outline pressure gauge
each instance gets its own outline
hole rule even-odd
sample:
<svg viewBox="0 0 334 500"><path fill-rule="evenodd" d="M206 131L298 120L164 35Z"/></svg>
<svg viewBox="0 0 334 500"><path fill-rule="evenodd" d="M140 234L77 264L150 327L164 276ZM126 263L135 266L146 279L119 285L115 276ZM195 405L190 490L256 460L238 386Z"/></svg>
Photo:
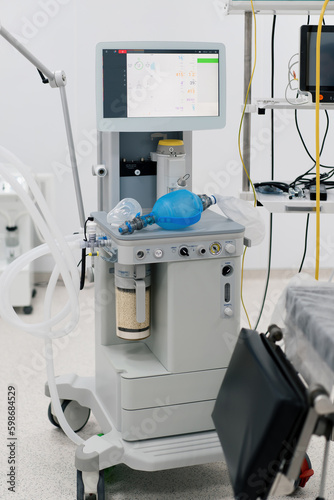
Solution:
<svg viewBox="0 0 334 500"><path fill-rule="evenodd" d="M212 255L219 255L221 253L222 249L222 247L220 243L218 242L214 242L210 245L209 250Z"/></svg>

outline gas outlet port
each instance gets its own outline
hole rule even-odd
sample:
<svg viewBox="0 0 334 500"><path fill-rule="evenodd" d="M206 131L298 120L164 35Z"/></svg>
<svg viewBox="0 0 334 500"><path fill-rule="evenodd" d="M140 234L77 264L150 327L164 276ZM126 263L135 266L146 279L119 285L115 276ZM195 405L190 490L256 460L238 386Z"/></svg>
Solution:
<svg viewBox="0 0 334 500"><path fill-rule="evenodd" d="M145 256L145 251L143 250L138 250L136 253L137 260L138 259L143 259Z"/></svg>
<svg viewBox="0 0 334 500"><path fill-rule="evenodd" d="M197 247L197 251L198 255L205 255L206 253L206 248L202 246L198 246L200 247Z"/></svg>

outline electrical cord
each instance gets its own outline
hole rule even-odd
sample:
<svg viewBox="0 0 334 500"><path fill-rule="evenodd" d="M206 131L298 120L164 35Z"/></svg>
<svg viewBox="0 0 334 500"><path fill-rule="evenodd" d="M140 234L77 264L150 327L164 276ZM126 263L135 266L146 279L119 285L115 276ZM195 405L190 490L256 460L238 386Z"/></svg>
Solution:
<svg viewBox="0 0 334 500"><path fill-rule="evenodd" d="M316 147L316 246L315 279L319 280L320 256L320 136L319 129L320 107L320 48L322 25L324 22L324 14L329 1L330 0L325 0L320 14L317 32L316 47L316 90L315 94L316 100L315 113Z"/></svg>
<svg viewBox="0 0 334 500"><path fill-rule="evenodd" d="M309 178L306 176L314 176L312 171L315 167L315 161L308 149L299 126L298 119L297 110L295 110L295 123L298 134L304 148L307 154L314 164L305 172L297 177L296 179L289 184L277 181L269 181L254 183L255 189L266 187L274 187L284 192L289 192L289 187L294 189L298 186L302 186L306 189L315 184L315 177ZM325 184L327 189L333 189L332 181L327 181L334 173L334 167L320 164L321 167L330 170L329 172L321 174L321 182ZM330 122L328 111L324 109L326 117L326 127L322 141L322 144L320 150L320 155L322 154L328 134Z"/></svg>
<svg viewBox="0 0 334 500"><path fill-rule="evenodd" d="M297 186L301 186L305 189L308 189L312 186L316 184L316 178L312 172L316 165L316 163L314 159L310 153L307 147L301 132L298 121L297 112L295 110L295 123L297 130L298 134L306 152L314 164L304 173L298 176L290 185L294 190ZM332 189L332 182L327 180L333 176L334 172L334 167L319 164L323 168L329 169L329 172L324 173L320 174L320 179L323 184L325 184L327 189ZM320 150L320 156L322 154L329 129L330 122L329 121L329 115L327 111L328 110L324 110L326 115L327 123ZM308 177L313 176L310 178Z"/></svg>
<svg viewBox="0 0 334 500"><path fill-rule="evenodd" d="M242 153L241 148L241 133L242 127L247 105L249 93L251 88L252 83L256 66L257 52L257 44L256 23L256 19L254 7L253 0L251 0L251 4L254 23L254 60L253 67L245 98L242 114L240 121L238 136L238 146L239 154L244 170L252 188L253 193L254 197L254 206L257 206L257 201L256 192L252 181L250 177L244 162Z"/></svg>
<svg viewBox="0 0 334 500"><path fill-rule="evenodd" d="M329 116L327 110L324 110L326 115L327 123L321 147L320 146L320 128L319 124L320 116L320 51L321 33L322 25L325 25L324 14L329 0L326 0L323 5L319 19L317 33L316 56L316 115L315 119L316 137L316 159L313 158L308 149L303 138L299 127L297 115L297 110L295 110L295 122L298 133L305 150L309 157L313 161L314 165L303 174L296 178L291 185L294 189L298 185L302 185L306 189L316 185L316 252L315 275L315 279L319 280L320 254L320 182L324 183L328 189L332 189L334 185L333 181L328 181L334 174L334 167L320 164L320 157L322 153L329 128ZM309 213L306 224L305 237L304 252L299 271L300 273L303 266L307 248L307 243L309 219ZM325 173L320 174L320 167L330 169L330 171ZM312 171L316 166L316 176L310 179L307 176L313 175ZM311 21L309 15L307 25Z"/></svg>
<svg viewBox="0 0 334 500"><path fill-rule="evenodd" d="M289 187L291 186L287 183L284 183L284 182L269 180L271 181L266 181L262 182L254 183L254 186L256 189L266 187L273 187L284 192L289 192Z"/></svg>
<svg viewBox="0 0 334 500"><path fill-rule="evenodd" d="M299 124L297 110L295 110L295 123L298 134L304 148L307 154L314 164L305 172L294 179L290 184L272 180L263 182L255 183L254 184L255 189L270 187L275 188L283 192L287 192L288 194L290 188L295 189L300 186L307 189L316 184L316 179L313 172L312 172L316 164L315 160L309 151L302 134ZM321 183L326 185L326 189L334 189L333 181L328 180L334 175L334 167L320 164L321 167L329 170L329 172L323 173L320 175ZM326 126L320 150L320 155L322 154L329 131L330 121L328 112L324 109L326 117Z"/></svg>
<svg viewBox="0 0 334 500"><path fill-rule="evenodd" d="M256 330L261 319L265 303L267 296L270 278L271 268L272 250L273 228L273 215L274 214L270 213L269 220L269 237L268 260L267 273L264 292L260 310L255 326ZM275 53L274 46L276 26L276 14L273 17L272 29L271 44L271 98L275 97L274 96L274 73ZM274 168L275 162L274 155L275 151L274 150L275 143L274 142L274 111L272 108L271 113L271 182L273 182L274 176ZM283 183L277 183L277 187L279 185L283 186Z"/></svg>
<svg viewBox="0 0 334 500"><path fill-rule="evenodd" d="M308 213L307 215L305 232L304 249L302 260L299 268L298 273L300 273L301 272L303 267L306 254L307 250L308 238L309 217L311 215Z"/></svg>
<svg viewBox="0 0 334 500"><path fill-rule="evenodd" d="M288 64L288 78L292 77L293 80L296 80L296 76L295 72L292 71L292 67L298 64L299 64L299 62L298 60L293 63L292 62L293 58L300 55L298 54L300 53L294 53L290 58ZM292 89L290 90L294 90L296 89Z"/></svg>
<svg viewBox="0 0 334 500"><path fill-rule="evenodd" d="M246 308L244 303L243 296L243 287L244 269L244 261L247 248L245 245L242 258L241 275L241 300L243 307L250 329L252 328L251 325L250 319Z"/></svg>
<svg viewBox="0 0 334 500"><path fill-rule="evenodd" d="M326 0L323 5L319 20L317 35L316 60L316 160L313 159L304 141L298 124L297 113L297 108L295 111L295 123L300 138L306 152L314 164L307 172L298 177L291 185L294 187L298 184L304 184L305 188L310 186L316 184L316 255L315 278L317 281L319 278L320 252L320 180L331 178L334 173L334 168L320 164L320 157L323 150L329 127L329 118L327 110L325 110L327 121L325 133L322 142L321 149L320 146L319 118L320 112L320 48L321 32L322 22L325 26L324 13L329 0ZM305 233L304 250L302 260L298 272L300 273L303 267L304 262L307 250L309 219L309 214L307 214ZM316 179L305 180L305 176L310 175L310 173L316 166ZM320 174L320 166L331 169L330 173ZM310 17L308 14L307 25L310 21Z"/></svg>
<svg viewBox="0 0 334 500"><path fill-rule="evenodd" d="M303 189L308 189L312 186L316 185L316 178L313 173L305 173L297 179L294 185L294 187L303 186ZM321 183L325 185L327 189L332 189L332 185L333 181L329 181L330 178L333 177L334 173L334 169L329 172L320 174L320 179ZM310 176L313 175L309 179L305 176ZM314 168L313 166L312 169Z"/></svg>
<svg viewBox="0 0 334 500"><path fill-rule="evenodd" d="M307 104L307 101L299 102L299 103L295 100L296 101L291 101L288 97L288 89L292 90L293 91L298 91L298 88L293 88L292 89L291 84L294 80L295 82L295 78L293 78L289 80L287 85L285 89L284 97L287 102L292 105L295 106L295 105L302 106L303 104Z"/></svg>
<svg viewBox="0 0 334 500"><path fill-rule="evenodd" d="M299 56L299 53L294 53L290 58L288 64L288 84L286 85L285 92L285 100L290 104L294 106L301 106L308 103L307 99L300 102L299 103L297 99L299 94L299 87L293 87L292 84L293 82L297 82L298 80L295 70L294 72L292 69L294 66L299 64L298 60L292 63L292 60L297 56ZM293 103L288 97L288 90L294 91L297 92L295 101Z"/></svg>
<svg viewBox="0 0 334 500"><path fill-rule="evenodd" d="M257 206L257 201L256 192L252 181L250 177L244 162L242 153L241 148L241 132L247 104L249 94L251 87L256 66L257 50L257 42L256 21L256 17L253 2L253 0L250 0L251 3L252 13L254 24L254 60L253 67L245 98L245 100L240 122L238 134L238 145L239 155L245 172L252 188L253 193L254 197L254 206ZM247 310L244 302L243 295L243 287L244 265L245 256L247 247L245 246L243 254L241 272L241 286L240 293L241 303L247 318L250 329L252 328Z"/></svg>
<svg viewBox="0 0 334 500"><path fill-rule="evenodd" d="M86 249L84 248L82 249L81 266L80 285L80 290L83 290L85 283L86 265Z"/></svg>
<svg viewBox="0 0 334 500"><path fill-rule="evenodd" d="M299 125L298 121L297 108L295 111L295 123L297 131L303 146L307 154L314 164L313 169L316 163L316 161L311 154L308 149L302 135ZM323 139L322 144L320 151L320 155L322 153L325 141L326 140L329 128L329 115L327 111L328 110L324 110L326 117L326 128ZM322 164L320 164L321 167L326 168L334 168L334 166L329 166Z"/></svg>
<svg viewBox="0 0 334 500"><path fill-rule="evenodd" d="M82 248L81 265L80 285L80 289L81 291L84 287L85 283L86 267L86 248ZM87 241L87 224L89 221L93 221L95 219L92 217L88 217L85 222L84 225L84 241Z"/></svg>

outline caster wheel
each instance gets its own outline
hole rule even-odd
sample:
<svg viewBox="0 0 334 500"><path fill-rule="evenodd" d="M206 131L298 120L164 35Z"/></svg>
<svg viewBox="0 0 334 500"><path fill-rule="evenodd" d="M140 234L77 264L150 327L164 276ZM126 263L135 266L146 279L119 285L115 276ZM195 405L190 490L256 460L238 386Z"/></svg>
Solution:
<svg viewBox="0 0 334 500"><path fill-rule="evenodd" d="M48 416L49 420L54 426L59 427L58 420L54 416L52 412L51 403L50 403L48 407Z"/></svg>
<svg viewBox="0 0 334 500"><path fill-rule="evenodd" d="M105 491L104 474L104 470L97 472L84 472L77 470L77 500L105 500Z"/></svg>
<svg viewBox="0 0 334 500"><path fill-rule="evenodd" d="M312 465L309 457L308 454L305 454L305 457L302 464L299 477L295 482L295 490L299 487L304 488L309 479L313 476L314 472L312 468Z"/></svg>
<svg viewBox="0 0 334 500"><path fill-rule="evenodd" d="M26 306L22 308L24 309L23 310L24 314L28 315L32 313L33 309L33 307L31 306Z"/></svg>
<svg viewBox="0 0 334 500"><path fill-rule="evenodd" d="M91 410L89 408L81 406L77 401L64 400L61 406L65 417L68 423L75 433L76 432L80 431L86 424L89 419ZM48 408L48 417L51 423L57 427L61 427L60 426L57 418L52 411L52 407L51 402Z"/></svg>

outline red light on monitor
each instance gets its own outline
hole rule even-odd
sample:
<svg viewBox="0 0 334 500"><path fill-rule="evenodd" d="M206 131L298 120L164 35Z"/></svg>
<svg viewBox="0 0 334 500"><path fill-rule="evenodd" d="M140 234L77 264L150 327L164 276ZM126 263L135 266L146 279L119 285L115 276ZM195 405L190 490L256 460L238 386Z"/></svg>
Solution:
<svg viewBox="0 0 334 500"><path fill-rule="evenodd" d="M127 50L122 49L117 51L119 52L117 53L122 54L126 54L127 52Z"/></svg>

